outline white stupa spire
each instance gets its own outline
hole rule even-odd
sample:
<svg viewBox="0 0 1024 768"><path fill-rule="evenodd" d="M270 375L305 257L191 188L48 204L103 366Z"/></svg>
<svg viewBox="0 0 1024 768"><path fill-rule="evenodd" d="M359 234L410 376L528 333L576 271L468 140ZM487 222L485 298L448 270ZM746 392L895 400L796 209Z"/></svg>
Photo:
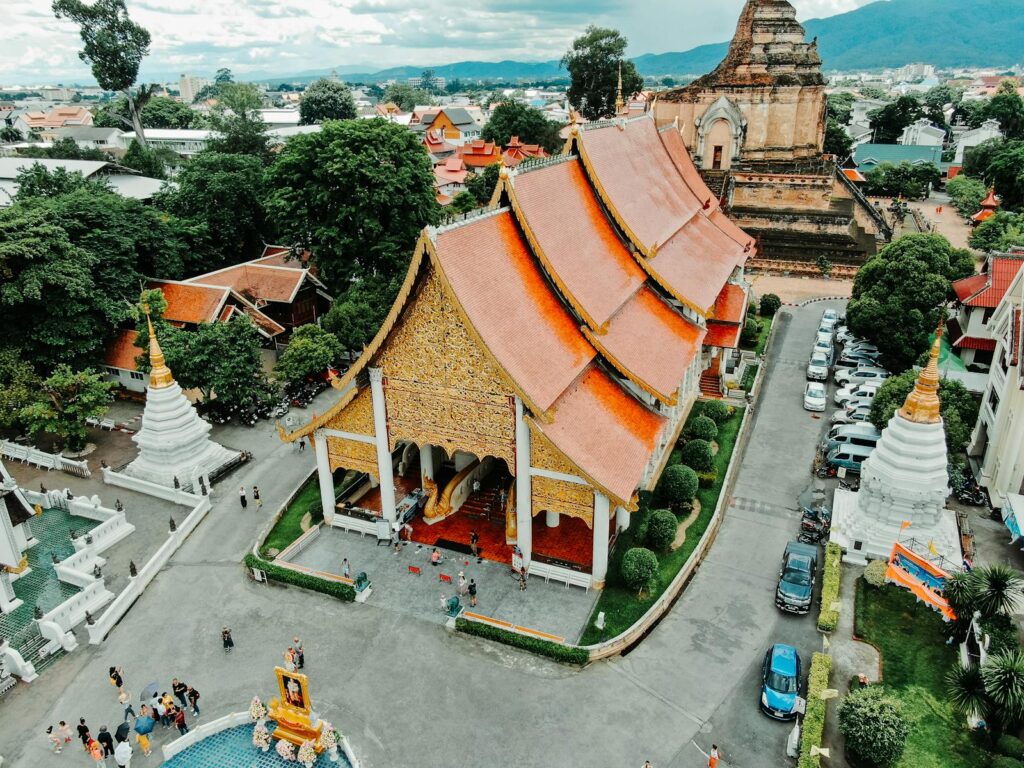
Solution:
<svg viewBox="0 0 1024 768"><path fill-rule="evenodd" d="M173 488L176 477L182 486L208 475L239 456L210 439L211 425L199 417L194 407L186 397L167 366L151 322L148 321L151 370L140 431L131 438L139 446L139 456L123 470L128 475Z"/></svg>

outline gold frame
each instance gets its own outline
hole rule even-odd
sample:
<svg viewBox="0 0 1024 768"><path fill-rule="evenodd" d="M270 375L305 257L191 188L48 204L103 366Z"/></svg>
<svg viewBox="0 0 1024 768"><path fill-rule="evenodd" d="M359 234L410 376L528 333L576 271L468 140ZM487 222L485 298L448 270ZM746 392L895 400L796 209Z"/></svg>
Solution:
<svg viewBox="0 0 1024 768"><path fill-rule="evenodd" d="M289 671L281 667L275 667L280 697L280 707L286 711L308 717L312 710L309 692L309 684L308 677L302 673ZM290 701L286 682L286 678L294 679L299 684L303 706L297 706Z"/></svg>

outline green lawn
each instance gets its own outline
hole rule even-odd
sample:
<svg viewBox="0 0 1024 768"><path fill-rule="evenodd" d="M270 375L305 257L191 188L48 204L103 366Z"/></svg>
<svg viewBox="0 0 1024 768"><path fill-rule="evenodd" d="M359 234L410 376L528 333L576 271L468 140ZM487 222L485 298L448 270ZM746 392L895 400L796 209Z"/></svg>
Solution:
<svg viewBox="0 0 1024 768"><path fill-rule="evenodd" d="M859 636L876 646L882 654L883 684L901 700L909 728L905 753L895 768L980 768L991 763L992 757L980 751L969 736L965 721L954 713L946 700L944 678L956 661L955 649L946 645L940 614L917 602L909 591L890 585L879 589L868 587L861 578L857 584L856 631Z"/></svg>
<svg viewBox="0 0 1024 768"><path fill-rule="evenodd" d="M260 548L260 554L265 558L272 559L271 549L280 552L303 533L301 522L306 513L311 513L313 525L323 520L321 497L317 478L315 474L303 487L270 532Z"/></svg>
<svg viewBox="0 0 1024 768"><path fill-rule="evenodd" d="M610 557L606 585L599 598L580 642L584 645L594 644L621 634L636 622L665 590L690 556L709 525L723 485L728 465L745 410L737 407L736 413L720 427L718 437L719 450L715 457L715 467L718 478L713 486L698 491L701 508L698 518L688 527L686 540L680 549L659 555L660 564L657 588L639 600L634 592L623 585L619 575L621 558L628 549L636 545L634 541L635 534L651 511L649 494L642 494L639 510L631 516L630 527L620 535L614 551ZM605 611L606 625L604 630L598 630L593 623L599 611ZM679 450L673 450L668 465L680 463Z"/></svg>
<svg viewBox="0 0 1024 768"><path fill-rule="evenodd" d="M760 322L762 326L755 344L749 345L741 343L741 349L752 349L755 353L759 355L763 354L773 321L774 316L764 317L758 315L754 317Z"/></svg>

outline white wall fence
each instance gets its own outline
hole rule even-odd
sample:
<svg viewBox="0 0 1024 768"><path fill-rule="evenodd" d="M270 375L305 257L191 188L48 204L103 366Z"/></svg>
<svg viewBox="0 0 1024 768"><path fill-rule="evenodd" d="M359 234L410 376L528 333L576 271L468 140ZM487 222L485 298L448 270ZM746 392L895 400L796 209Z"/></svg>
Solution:
<svg viewBox="0 0 1024 768"><path fill-rule="evenodd" d="M50 454L32 447L18 444L7 440L0 440L0 454L12 460L35 465L48 470L61 470L82 477L89 477L91 474L86 461L78 461L66 458L58 454Z"/></svg>
<svg viewBox="0 0 1024 768"><path fill-rule="evenodd" d="M197 500L204 497L184 490L165 486L130 476L107 467L102 470L104 483L133 490L163 499L170 502L191 508L196 506ZM206 487L210 487L208 482Z"/></svg>
<svg viewBox="0 0 1024 768"><path fill-rule="evenodd" d="M86 610L90 613L97 612L115 597L106 587L104 581L102 578L94 580L79 592L66 600L47 613L39 621L42 629L42 622L54 622L62 631L67 632L85 620Z"/></svg>

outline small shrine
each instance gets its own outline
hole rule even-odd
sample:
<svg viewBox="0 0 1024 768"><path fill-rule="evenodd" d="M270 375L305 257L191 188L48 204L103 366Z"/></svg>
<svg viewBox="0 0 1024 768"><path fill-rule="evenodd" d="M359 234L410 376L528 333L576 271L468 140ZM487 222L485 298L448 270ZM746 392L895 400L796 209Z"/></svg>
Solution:
<svg viewBox="0 0 1024 768"><path fill-rule="evenodd" d="M146 401L140 431L131 438L139 447L139 456L124 468L124 473L133 477L169 487L180 487L190 483L197 493L201 484L208 487L210 475L238 458L239 454L224 447L209 438L211 425L200 417L175 380L167 365L151 322L149 322L149 355L151 364Z"/></svg>
<svg viewBox="0 0 1024 768"><path fill-rule="evenodd" d="M309 692L309 683L306 675L277 667L275 669L281 699L270 699L267 717L276 722L277 726L273 734L275 738L286 740L298 747L308 741L312 741L318 754L323 748L319 742L324 725L313 715Z"/></svg>
<svg viewBox="0 0 1024 768"><path fill-rule="evenodd" d="M932 346L928 363L918 376L914 389L883 431L875 449L862 465L860 492L837 489L834 497L831 539L845 549L844 561L862 563L869 559L889 559L895 543L900 542L917 551L927 550L936 561L961 562L959 535L954 513L944 507L949 493L946 444L940 409L938 364L942 335L941 326Z"/></svg>
<svg viewBox="0 0 1024 768"><path fill-rule="evenodd" d="M980 204L978 212L971 216L971 221L973 227L993 217L996 213L1001 204L995 194L995 190L993 186L989 191L988 195Z"/></svg>

